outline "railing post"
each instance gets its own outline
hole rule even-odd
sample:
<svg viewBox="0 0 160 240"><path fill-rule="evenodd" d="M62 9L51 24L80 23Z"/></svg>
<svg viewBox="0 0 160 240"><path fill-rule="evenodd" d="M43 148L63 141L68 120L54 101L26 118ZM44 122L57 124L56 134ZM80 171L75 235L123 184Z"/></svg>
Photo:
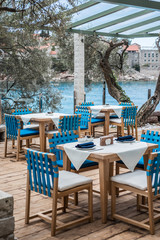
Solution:
<svg viewBox="0 0 160 240"><path fill-rule="evenodd" d="M42 92L39 96L39 111L41 114L42 110Z"/></svg>
<svg viewBox="0 0 160 240"><path fill-rule="evenodd" d="M84 102L86 102L86 93L84 91Z"/></svg>
<svg viewBox="0 0 160 240"><path fill-rule="evenodd" d="M2 102L0 98L0 126L2 123Z"/></svg>
<svg viewBox="0 0 160 240"><path fill-rule="evenodd" d="M151 89L148 89L148 100L151 96Z"/></svg>
<svg viewBox="0 0 160 240"><path fill-rule="evenodd" d="M73 91L73 112L75 113L76 100L76 91Z"/></svg>
<svg viewBox="0 0 160 240"><path fill-rule="evenodd" d="M105 97L106 93L105 95L106 91L106 84L104 80L103 85L103 95L102 102L104 106L105 104Z"/></svg>

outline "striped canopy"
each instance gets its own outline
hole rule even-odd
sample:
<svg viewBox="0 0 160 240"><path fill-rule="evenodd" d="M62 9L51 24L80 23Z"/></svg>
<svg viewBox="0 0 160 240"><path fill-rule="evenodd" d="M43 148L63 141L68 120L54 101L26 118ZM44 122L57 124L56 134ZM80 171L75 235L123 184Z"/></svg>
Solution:
<svg viewBox="0 0 160 240"><path fill-rule="evenodd" d="M85 34L92 35L96 35L112 37L127 38L152 37L158 37L160 33L160 0L97 0L90 0L92 1L84 0L79 6L69 10L69 13L72 14L72 23L68 27L67 31L69 32Z"/></svg>

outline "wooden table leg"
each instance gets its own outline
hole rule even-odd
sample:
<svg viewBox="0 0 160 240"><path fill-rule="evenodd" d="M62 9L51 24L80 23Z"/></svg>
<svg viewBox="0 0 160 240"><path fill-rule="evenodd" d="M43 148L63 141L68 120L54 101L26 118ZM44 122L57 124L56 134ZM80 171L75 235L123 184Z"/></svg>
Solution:
<svg viewBox="0 0 160 240"><path fill-rule="evenodd" d="M45 152L46 150L46 143L45 128L45 123L44 122L40 122L39 124L39 128L40 140L40 151Z"/></svg>
<svg viewBox="0 0 160 240"><path fill-rule="evenodd" d="M99 172L100 184L100 188L101 204L101 211L102 219L102 223L106 223L107 221L107 212L108 200L109 184L109 163L105 161L100 161L99 164Z"/></svg>
<svg viewBox="0 0 160 240"><path fill-rule="evenodd" d="M105 129L105 135L108 135L109 133L109 125L110 117L110 113L109 112L105 112L105 127L104 125Z"/></svg>

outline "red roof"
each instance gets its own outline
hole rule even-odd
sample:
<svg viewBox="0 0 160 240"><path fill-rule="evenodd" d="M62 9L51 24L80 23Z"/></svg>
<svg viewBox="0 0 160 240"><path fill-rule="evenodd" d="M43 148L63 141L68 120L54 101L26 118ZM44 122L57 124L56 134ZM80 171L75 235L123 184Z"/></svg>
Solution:
<svg viewBox="0 0 160 240"><path fill-rule="evenodd" d="M52 51L51 50L50 55L56 55L56 51Z"/></svg>
<svg viewBox="0 0 160 240"><path fill-rule="evenodd" d="M127 49L127 51L136 51L136 52L140 50L140 46L137 44L132 44L134 45L130 45Z"/></svg>

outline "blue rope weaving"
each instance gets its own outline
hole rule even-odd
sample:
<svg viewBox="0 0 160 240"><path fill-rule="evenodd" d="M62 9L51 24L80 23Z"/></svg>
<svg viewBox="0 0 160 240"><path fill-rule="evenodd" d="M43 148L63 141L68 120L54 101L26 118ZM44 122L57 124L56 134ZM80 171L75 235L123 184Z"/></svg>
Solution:
<svg viewBox="0 0 160 240"><path fill-rule="evenodd" d="M12 139L16 140L18 135L18 129L22 128L21 127L20 122L20 120L16 119L15 116L11 115L5 114L5 119L6 129L7 135L7 139Z"/></svg>
<svg viewBox="0 0 160 240"><path fill-rule="evenodd" d="M88 129L88 124L91 120L91 113L89 109L85 108L78 108L80 109L76 109L75 113L77 114L81 114L81 116L80 129Z"/></svg>
<svg viewBox="0 0 160 240"><path fill-rule="evenodd" d="M158 144L158 148L153 150L156 151L160 151L160 135L158 131L154 132L154 131L147 130L147 132L142 132L140 141L145 142L151 143Z"/></svg>
<svg viewBox="0 0 160 240"><path fill-rule="evenodd" d="M121 117L123 117L124 126L126 127L129 126L135 126L135 122L137 113L137 107L135 106L129 106L131 107L126 107L123 109L122 110Z"/></svg>
<svg viewBox="0 0 160 240"><path fill-rule="evenodd" d="M159 178L160 170L160 153L157 153L157 157L156 157L152 160L149 159L147 167L146 175L149 176L151 176L152 182L152 187L153 187L155 191L154 190L154 195L158 195L156 194L160 193L160 176Z"/></svg>
<svg viewBox="0 0 160 240"><path fill-rule="evenodd" d="M82 106L94 106L94 102L83 102L78 105Z"/></svg>
<svg viewBox="0 0 160 240"><path fill-rule="evenodd" d="M51 197L51 190L53 189L54 185L54 178L58 178L59 173L58 172L58 167L56 161L52 161L49 157L49 153L43 153L28 149L27 152L26 156L27 164L28 164L27 168L29 172L29 177L30 187L32 191L38 192L48 196Z"/></svg>
<svg viewBox="0 0 160 240"><path fill-rule="evenodd" d="M12 115L21 115L28 114L32 113L32 112L31 108L26 108L28 109L15 109L12 111Z"/></svg>
<svg viewBox="0 0 160 240"><path fill-rule="evenodd" d="M55 154L56 155L56 159L58 160L62 160L63 158L62 159L63 153L63 151L56 148L57 145L59 144L63 144L73 142L77 142L77 140L79 136L73 131L65 131L67 132L55 133L53 134L51 139L49 136L49 142L50 152Z"/></svg>
<svg viewBox="0 0 160 240"><path fill-rule="evenodd" d="M75 115L66 116L60 117L59 121L58 128L59 129L62 131L64 131L77 130L78 132L78 127L79 129L81 119L80 115L75 114Z"/></svg>
<svg viewBox="0 0 160 240"><path fill-rule="evenodd" d="M125 102L120 102L119 105L122 106L133 106L135 104L131 103Z"/></svg>

